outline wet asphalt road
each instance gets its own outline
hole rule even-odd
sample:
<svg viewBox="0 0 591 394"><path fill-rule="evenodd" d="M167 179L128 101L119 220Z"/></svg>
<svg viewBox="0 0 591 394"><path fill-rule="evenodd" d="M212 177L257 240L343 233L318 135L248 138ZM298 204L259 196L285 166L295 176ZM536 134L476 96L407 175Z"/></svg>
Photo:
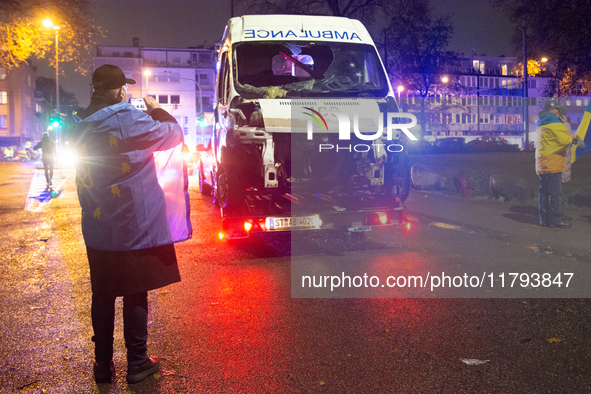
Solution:
<svg viewBox="0 0 591 394"><path fill-rule="evenodd" d="M412 291L379 287L328 296L369 298L292 298L292 264L311 275L338 269L355 276L364 272L383 278L392 273L461 272L477 275L487 272L532 271L538 266L557 274L567 267L585 280L588 246L575 236L553 228L541 234L528 215L497 204L483 210L493 214L484 218L482 204L470 206L473 216L449 215L463 202L412 193L408 206L415 219L411 232L387 227L364 235L310 233L293 239L281 234L231 246L216 238L221 224L216 208L194 188L190 188L194 239L176 246L183 282L150 292L149 352L162 358L162 371L136 386L125 384L125 356L119 306L115 340L117 383L97 386L93 381L91 367L93 353L90 323L90 284L73 177L65 181L62 195L33 212L23 210L33 172L31 163L0 163L0 224L1 232L0 393L324 393L489 393L591 392L591 329L590 302L586 299L533 299L545 289L519 288L514 299L436 298L471 296L456 289L427 295L422 289ZM574 229L578 234L590 227L585 212L574 212ZM430 298L374 298L376 290L379 296L402 295ZM482 360L482 365L468 365L460 359ZM549 295L566 296L564 288ZM496 296L513 296L508 289ZM444 204L444 209L432 210L437 204Z"/></svg>

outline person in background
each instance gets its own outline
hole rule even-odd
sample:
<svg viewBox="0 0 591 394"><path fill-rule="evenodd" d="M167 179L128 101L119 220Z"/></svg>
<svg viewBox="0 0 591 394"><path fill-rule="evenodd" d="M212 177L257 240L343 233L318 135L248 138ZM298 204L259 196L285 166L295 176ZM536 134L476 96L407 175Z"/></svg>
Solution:
<svg viewBox="0 0 591 394"><path fill-rule="evenodd" d="M46 179L47 189L51 189L54 169L55 159L56 146L54 141L50 139L49 134L46 132L44 132L41 141L33 147L33 150L42 149L42 160L44 167L45 175Z"/></svg>
<svg viewBox="0 0 591 394"><path fill-rule="evenodd" d="M94 375L96 383L108 383L114 380L113 343L116 296L123 296L124 339L127 350L127 383L138 383L159 370L159 358L147 356L148 291L180 281L176 255L167 217L165 195L159 183L154 161L154 153L175 147L183 142L183 131L174 118L151 97L144 98L147 109L144 114L127 102L127 84L135 84L135 80L127 78L119 67L112 65L102 65L95 70L92 77L94 92L89 106L77 117L77 143L78 158L76 179L79 200L82 210L82 230L89 262L92 291L91 317L94 333L95 352Z"/></svg>
<svg viewBox="0 0 591 394"><path fill-rule="evenodd" d="M536 131L535 150L535 156L536 170L539 180L538 204L540 225L545 226L563 228L571 227L571 223L564 219L562 212L562 174L566 169L567 161L566 154L571 143L585 145L578 137L572 138L570 125L567 121L565 108L554 100L550 100L545 103L544 111L539 113Z"/></svg>

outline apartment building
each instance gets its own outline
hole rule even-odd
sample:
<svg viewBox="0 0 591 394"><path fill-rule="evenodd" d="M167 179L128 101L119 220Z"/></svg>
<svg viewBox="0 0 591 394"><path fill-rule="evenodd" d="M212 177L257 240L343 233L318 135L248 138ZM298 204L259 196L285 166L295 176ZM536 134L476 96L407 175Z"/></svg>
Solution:
<svg viewBox="0 0 591 394"><path fill-rule="evenodd" d="M18 67L7 70L0 66L0 147L6 147L15 146L22 147L28 142L34 142L40 139L43 131L43 114L42 97L36 96L35 91L35 71L30 65L23 63Z"/></svg>
<svg viewBox="0 0 591 394"><path fill-rule="evenodd" d="M524 105L527 105L527 118L529 134L529 141L533 141L539 113L548 99L544 93L550 78L546 76L528 77L528 96L524 98L523 79L521 74L520 59L513 57L472 56L461 58L459 68L455 70L459 75L459 89L451 90L445 82L438 83L433 88L433 93L426 98L425 111L429 114L426 126L425 138L431 141L442 138L464 138L466 142L489 135L505 138L512 144L516 144L523 148L525 144ZM558 98L567 108L567 116L574 131L578 126L589 100L588 96ZM421 97L413 97L411 92L409 97L401 97L402 104L411 112L419 112Z"/></svg>
<svg viewBox="0 0 591 394"><path fill-rule="evenodd" d="M164 109L174 116L183 129L185 136L185 141L190 150L194 151L197 144L205 143L213 125L213 107L215 92L215 50L203 48L156 48L139 46L139 39L133 39L133 46L97 46L97 55L93 59L93 70L104 64L111 64L119 66L128 77L137 80L137 84L128 86L128 98L144 97L148 95L154 97Z"/></svg>

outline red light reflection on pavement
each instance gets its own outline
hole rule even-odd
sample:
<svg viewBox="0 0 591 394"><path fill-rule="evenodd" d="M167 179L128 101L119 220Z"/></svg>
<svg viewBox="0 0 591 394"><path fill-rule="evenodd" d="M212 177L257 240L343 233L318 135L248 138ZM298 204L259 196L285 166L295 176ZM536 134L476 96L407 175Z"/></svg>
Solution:
<svg viewBox="0 0 591 394"><path fill-rule="evenodd" d="M213 271L197 279L197 283L184 282L183 287L188 293L181 306L183 326L177 334L177 340L184 342L185 354L179 355L179 359L189 369L183 374L188 381L193 381L187 386L194 388L202 387L204 392L215 392L221 388L231 388L246 387L258 377L265 376L264 380L256 382L257 392L280 392L285 380L283 353L285 336L272 334L279 331L278 326L286 322L284 297L276 293L288 293L277 288L275 276L282 274L275 271L276 267L219 267L207 265L204 269ZM269 379L269 375L277 378L277 380Z"/></svg>

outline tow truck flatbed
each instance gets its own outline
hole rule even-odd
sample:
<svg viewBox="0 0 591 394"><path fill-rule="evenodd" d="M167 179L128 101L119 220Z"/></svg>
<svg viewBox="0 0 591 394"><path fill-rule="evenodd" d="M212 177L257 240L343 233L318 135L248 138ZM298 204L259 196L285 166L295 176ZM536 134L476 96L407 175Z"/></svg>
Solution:
<svg viewBox="0 0 591 394"><path fill-rule="evenodd" d="M251 232L272 232L287 231L340 229L355 232L370 231L373 226L381 226L397 224L403 224L406 220L406 210L404 204L400 201L392 202L392 196L378 195L360 192L352 194L338 193L285 193L267 194L251 190L246 193L245 204L238 210L222 210L222 220L224 234L227 239L247 238Z"/></svg>

